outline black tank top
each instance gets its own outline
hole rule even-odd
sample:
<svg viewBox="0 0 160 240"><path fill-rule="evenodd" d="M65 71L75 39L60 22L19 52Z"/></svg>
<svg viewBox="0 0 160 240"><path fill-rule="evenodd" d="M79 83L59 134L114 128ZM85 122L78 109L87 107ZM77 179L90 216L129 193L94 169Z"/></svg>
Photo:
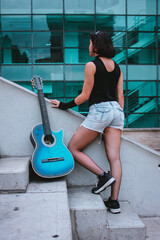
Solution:
<svg viewBox="0 0 160 240"><path fill-rule="evenodd" d="M115 67L113 71L112 72L108 72L104 64L101 59L97 56L92 62L95 64L96 68L96 70L94 78L94 84L89 100L89 106L93 105L92 104L109 101L117 101L116 92L117 85L120 75L120 69L119 65L115 62Z"/></svg>

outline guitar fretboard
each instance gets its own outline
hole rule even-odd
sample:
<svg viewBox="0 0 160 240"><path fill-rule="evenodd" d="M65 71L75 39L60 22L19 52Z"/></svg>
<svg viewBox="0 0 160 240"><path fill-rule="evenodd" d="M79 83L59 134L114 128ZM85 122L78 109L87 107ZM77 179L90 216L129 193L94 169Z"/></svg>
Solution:
<svg viewBox="0 0 160 240"><path fill-rule="evenodd" d="M40 105L41 114L42 118L42 120L44 131L45 136L50 135L51 135L51 130L49 121L48 114L47 110L44 96L43 91L44 90L38 90L38 97Z"/></svg>

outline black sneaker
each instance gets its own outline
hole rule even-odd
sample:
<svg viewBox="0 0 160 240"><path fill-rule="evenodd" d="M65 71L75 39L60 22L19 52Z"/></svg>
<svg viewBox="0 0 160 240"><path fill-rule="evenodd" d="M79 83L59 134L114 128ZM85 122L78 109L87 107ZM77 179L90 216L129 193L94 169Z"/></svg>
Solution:
<svg viewBox="0 0 160 240"><path fill-rule="evenodd" d="M109 209L112 213L117 214L115 213L120 213L121 212L120 205L118 201L119 200L112 200L111 197L107 200L104 199L104 203L108 210Z"/></svg>
<svg viewBox="0 0 160 240"><path fill-rule="evenodd" d="M115 180L111 175L109 171L107 172L109 173L104 173L104 175L102 176L98 176L99 181L98 182L96 186L97 187L92 188L92 193L97 194L101 192L107 188L109 186L115 182Z"/></svg>

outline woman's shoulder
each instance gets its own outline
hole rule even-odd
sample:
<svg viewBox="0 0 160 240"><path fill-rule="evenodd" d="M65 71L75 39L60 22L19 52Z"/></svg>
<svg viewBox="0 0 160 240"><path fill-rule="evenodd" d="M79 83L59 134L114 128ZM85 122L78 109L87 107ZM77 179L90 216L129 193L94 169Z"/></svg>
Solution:
<svg viewBox="0 0 160 240"><path fill-rule="evenodd" d="M93 61L89 61L91 62L87 62L85 66L85 70L91 70L95 71L96 69L95 65Z"/></svg>

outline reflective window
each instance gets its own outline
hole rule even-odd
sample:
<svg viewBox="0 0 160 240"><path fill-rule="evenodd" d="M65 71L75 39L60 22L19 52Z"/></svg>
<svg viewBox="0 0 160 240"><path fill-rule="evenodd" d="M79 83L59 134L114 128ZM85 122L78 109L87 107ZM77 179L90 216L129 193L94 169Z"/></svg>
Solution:
<svg viewBox="0 0 160 240"><path fill-rule="evenodd" d="M87 16L81 15L76 15L70 16L72 15L68 16L66 14L65 19L65 31L94 31L95 29L95 25L94 16L89 16L88 14Z"/></svg>
<svg viewBox="0 0 160 240"><path fill-rule="evenodd" d="M48 48L44 48L36 49L38 48L34 49L33 50L33 63L39 64L42 63L40 64L46 63L44 64L49 63L63 63L63 50L61 49Z"/></svg>
<svg viewBox="0 0 160 240"><path fill-rule="evenodd" d="M154 48L158 46L157 45L156 32L151 33L139 32L128 32L128 47L139 48L143 48L150 47Z"/></svg>
<svg viewBox="0 0 160 240"><path fill-rule="evenodd" d="M84 32L65 32L65 47L89 47L90 39L90 33L86 32L88 33Z"/></svg>
<svg viewBox="0 0 160 240"><path fill-rule="evenodd" d="M37 16L39 15L33 15L33 30L49 30L47 31L56 30L63 30L63 16L61 15L43 15Z"/></svg>
<svg viewBox="0 0 160 240"><path fill-rule="evenodd" d="M61 32L57 32L53 31L55 32L34 32L33 35L33 47L50 47L54 48L59 47L63 47L63 33Z"/></svg>
<svg viewBox="0 0 160 240"><path fill-rule="evenodd" d="M42 14L47 13L45 14L63 13L63 0L44 0L46 1L33 0L33 13Z"/></svg>
<svg viewBox="0 0 160 240"><path fill-rule="evenodd" d="M124 32L112 32L114 33L110 33L114 47L126 47L126 33Z"/></svg>
<svg viewBox="0 0 160 240"><path fill-rule="evenodd" d="M88 48L79 48L81 49L75 48L71 48L67 49L66 47L65 52L65 63L67 64L71 63L69 64L73 63L71 64L75 63L73 64L83 63L87 63L89 61L94 60L92 59L94 58L90 57Z"/></svg>
<svg viewBox="0 0 160 240"><path fill-rule="evenodd" d="M94 0L86 0L88 1L84 0L66 0L64 1L65 5L65 13L76 14L76 13L81 14L85 14L83 13L90 14L94 13L95 9L94 11Z"/></svg>
<svg viewBox="0 0 160 240"><path fill-rule="evenodd" d="M97 0L96 3L96 13L101 14L107 13L108 14L125 14L125 0L118 0L120 1L114 0Z"/></svg>
<svg viewBox="0 0 160 240"><path fill-rule="evenodd" d="M116 54L114 58L113 59L116 63L121 64L127 63L126 62L126 50L122 48L116 48Z"/></svg>
<svg viewBox="0 0 160 240"><path fill-rule="evenodd" d="M63 65L49 65L45 66L41 65L34 65L33 68L33 75L39 75L41 76L43 80L52 81L52 80L55 81L63 80Z"/></svg>
<svg viewBox="0 0 160 240"><path fill-rule="evenodd" d="M142 113L140 114L130 114L128 117L128 127L131 128L146 128L157 127L157 114L146 114Z"/></svg>
<svg viewBox="0 0 160 240"><path fill-rule="evenodd" d="M3 66L1 67L2 71L2 77L3 77L9 80L14 81L31 81L31 75L32 77L31 70L31 66L20 66L22 67L16 66Z"/></svg>
<svg viewBox="0 0 160 240"><path fill-rule="evenodd" d="M13 47L15 48L2 49L1 52L2 50L1 56L1 60L3 64L10 64L14 63L19 64L24 63L26 64L31 63L31 49L21 49L17 47Z"/></svg>
<svg viewBox="0 0 160 240"><path fill-rule="evenodd" d="M147 65L149 66L141 65L129 65L128 68L128 80L156 80L157 76L156 78L156 66L151 66Z"/></svg>
<svg viewBox="0 0 160 240"><path fill-rule="evenodd" d="M135 114L142 113L156 113L157 111L157 99L152 97L148 97L142 98L144 97L139 98L133 97L128 97L128 112L131 113L137 113Z"/></svg>
<svg viewBox="0 0 160 240"><path fill-rule="evenodd" d="M4 48L9 48L18 47L16 48L24 47L26 48L31 47L31 33L29 32L3 32L1 35L1 47Z"/></svg>
<svg viewBox="0 0 160 240"><path fill-rule="evenodd" d="M1 0L1 13L4 14L22 14L31 13L31 0L15 0L17 1L11 0Z"/></svg>
<svg viewBox="0 0 160 240"><path fill-rule="evenodd" d="M70 81L84 81L84 73L85 65L66 65L65 68L65 80Z"/></svg>
<svg viewBox="0 0 160 240"><path fill-rule="evenodd" d="M46 91L48 99L49 98L60 98L64 97L64 81L58 81L60 82L53 81L49 82L45 81L45 83L43 85L44 88L48 83L51 89L51 92L50 93Z"/></svg>
<svg viewBox="0 0 160 240"><path fill-rule="evenodd" d="M96 28L97 30L101 30L109 32L114 31L125 31L126 28L125 23L125 16L121 16L109 15L101 16L97 15L96 18Z"/></svg>
<svg viewBox="0 0 160 240"><path fill-rule="evenodd" d="M83 85L83 81L79 81L77 82L75 81L73 82L69 81L71 82L66 82L65 85L65 93L67 98L68 96L74 98L76 97L81 93Z"/></svg>
<svg viewBox="0 0 160 240"><path fill-rule="evenodd" d="M127 29L129 31L155 31L156 25L156 17L154 16L130 16L126 17L128 18L127 20L128 24Z"/></svg>
<svg viewBox="0 0 160 240"><path fill-rule="evenodd" d="M129 98L142 97L148 97L148 96L152 97L156 97L157 93L157 87L156 82L142 81L133 81L135 82L129 81L128 84L128 96Z"/></svg>
<svg viewBox="0 0 160 240"><path fill-rule="evenodd" d="M128 49L128 64L157 64L157 53L156 49L143 49L133 48L135 49L131 48L133 49Z"/></svg>
<svg viewBox="0 0 160 240"><path fill-rule="evenodd" d="M147 15L151 15L156 14L156 0L133 0L135 1L131 0L127 0L127 12L128 14Z"/></svg>
<svg viewBox="0 0 160 240"><path fill-rule="evenodd" d="M3 16L2 14L1 19L1 27L2 31L18 31L16 30L26 31L31 30L31 17L30 15L26 16L28 15L16 15L18 16L10 15L9 16L5 15Z"/></svg>

